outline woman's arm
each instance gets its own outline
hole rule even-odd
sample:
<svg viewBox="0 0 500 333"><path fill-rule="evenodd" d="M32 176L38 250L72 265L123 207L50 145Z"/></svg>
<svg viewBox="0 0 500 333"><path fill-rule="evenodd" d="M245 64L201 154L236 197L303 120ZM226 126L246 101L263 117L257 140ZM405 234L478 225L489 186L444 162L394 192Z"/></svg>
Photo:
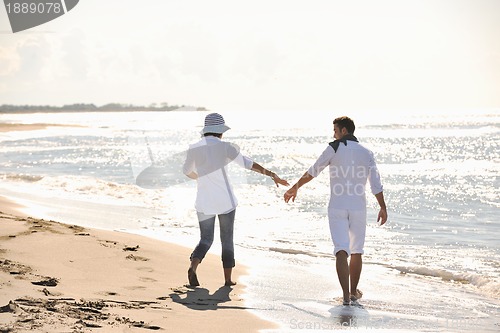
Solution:
<svg viewBox="0 0 500 333"><path fill-rule="evenodd" d="M289 183L285 180L281 179L277 174L265 168L259 164L255 162L254 161L251 170L262 174L271 177L271 179L275 182L276 186L282 185L287 186L289 186Z"/></svg>

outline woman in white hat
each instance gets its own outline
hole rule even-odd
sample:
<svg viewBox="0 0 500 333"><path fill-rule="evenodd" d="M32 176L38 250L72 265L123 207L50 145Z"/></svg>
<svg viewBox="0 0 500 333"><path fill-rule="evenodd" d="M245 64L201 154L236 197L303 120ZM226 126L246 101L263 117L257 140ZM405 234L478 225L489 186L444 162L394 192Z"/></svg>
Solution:
<svg viewBox="0 0 500 333"><path fill-rule="evenodd" d="M213 243L215 219L218 215L222 248L222 259L226 286L231 286L237 284L231 280L232 269L235 265L234 253L233 234L234 223L237 200L227 174L226 165L233 161L245 168L262 174L271 177L277 186L282 185L289 185L287 181L280 178L273 172L268 170L240 153L236 145L221 140L223 133L230 129L225 123L224 119L219 113L210 113L205 118L204 127L201 133L203 138L198 142L190 146L183 168L184 175L197 180L197 193L195 205L198 217L200 229L200 241L190 256L191 264L188 270L188 278L190 286L200 286L196 273L197 268Z"/></svg>

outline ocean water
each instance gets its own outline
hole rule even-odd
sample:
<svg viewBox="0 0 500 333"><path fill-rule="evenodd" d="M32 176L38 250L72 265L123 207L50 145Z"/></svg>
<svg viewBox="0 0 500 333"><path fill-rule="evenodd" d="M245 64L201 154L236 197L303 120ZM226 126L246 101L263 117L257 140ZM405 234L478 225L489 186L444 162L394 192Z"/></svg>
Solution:
<svg viewBox="0 0 500 333"><path fill-rule="evenodd" d="M369 195L367 237L360 288L364 293L362 308L342 307L326 213L329 194L328 171L302 188L295 203L284 204L283 195L287 188L276 188L269 178L238 168L230 169L239 203L236 215L235 239L238 263L250 268L245 277L247 305L258 315L281 324L280 332L355 330L359 331L500 332L500 148L500 109L448 115L422 114L398 118L377 113L353 115L357 125L356 136L374 152L381 175L389 214L389 223L381 227L376 224L377 204ZM0 194L25 204L32 215L91 227L126 231L194 247L198 240L198 227L194 209L195 183L182 175L180 168L188 144L198 140L205 112L158 112L0 114L0 123L40 123L72 126L53 126L40 130L0 133ZM302 175L333 138L332 121L337 115L328 112L290 113L278 118L262 111L245 114L224 114L230 129L223 138L238 145L243 153L293 183ZM155 186L136 186L137 177L150 166L162 166L162 181ZM221 248L215 241L211 252L218 254Z"/></svg>

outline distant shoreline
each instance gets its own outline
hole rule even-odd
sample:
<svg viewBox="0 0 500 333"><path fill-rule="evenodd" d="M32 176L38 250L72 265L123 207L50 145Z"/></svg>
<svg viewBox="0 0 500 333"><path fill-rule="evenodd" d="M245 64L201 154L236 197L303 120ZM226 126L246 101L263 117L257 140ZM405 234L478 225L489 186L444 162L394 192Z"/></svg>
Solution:
<svg viewBox="0 0 500 333"><path fill-rule="evenodd" d="M6 104L0 105L0 113L36 113L59 112L127 112L150 111L158 111L162 112L175 111L209 111L205 107L201 107L184 105L168 105L168 103L152 104L149 106L144 106L128 104L112 103L106 104L101 106L97 106L93 104L81 104L74 104L64 105L60 107L59 106L43 105L14 105Z"/></svg>
<svg viewBox="0 0 500 333"><path fill-rule="evenodd" d="M0 133L2 133L14 131L25 131L42 130L47 128L48 127L82 127L84 126L78 125L63 125L59 124L37 123L31 124L5 123L1 123L0 121Z"/></svg>

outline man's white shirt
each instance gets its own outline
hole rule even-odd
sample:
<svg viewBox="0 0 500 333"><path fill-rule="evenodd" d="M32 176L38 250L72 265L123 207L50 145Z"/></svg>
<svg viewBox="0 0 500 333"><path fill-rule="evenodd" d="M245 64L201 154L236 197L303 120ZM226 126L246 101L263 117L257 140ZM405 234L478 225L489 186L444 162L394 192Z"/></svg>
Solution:
<svg viewBox="0 0 500 333"><path fill-rule="evenodd" d="M332 146L327 147L312 166L308 169L308 173L312 176L317 177L328 165L330 174L330 197L329 208L333 209L366 210L366 199L365 190L367 179L370 183L372 194L377 194L383 191L379 173L374 158L373 153L362 145L355 141L347 140L347 145L340 143L336 153Z"/></svg>

